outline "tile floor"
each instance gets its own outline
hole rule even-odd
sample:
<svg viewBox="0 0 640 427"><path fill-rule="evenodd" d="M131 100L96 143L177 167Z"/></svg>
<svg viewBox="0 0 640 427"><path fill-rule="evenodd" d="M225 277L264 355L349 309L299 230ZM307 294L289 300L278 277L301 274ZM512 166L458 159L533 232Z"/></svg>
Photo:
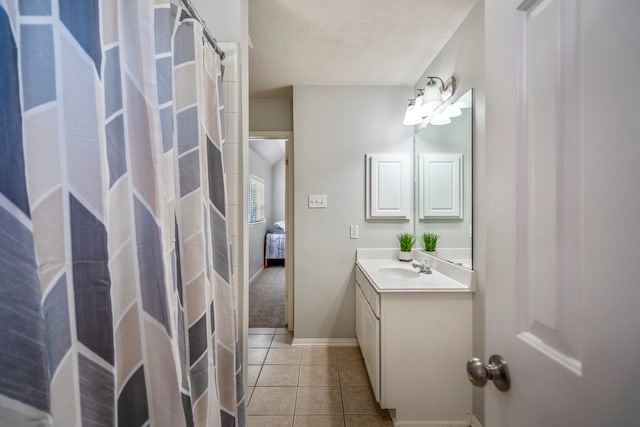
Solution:
<svg viewBox="0 0 640 427"><path fill-rule="evenodd" d="M248 393L250 397L247 409L247 427L353 427L357 426L378 427L393 427L387 411L382 410L375 401L363 361L358 347L291 347L291 336L285 328L249 328L249 341Z"/></svg>

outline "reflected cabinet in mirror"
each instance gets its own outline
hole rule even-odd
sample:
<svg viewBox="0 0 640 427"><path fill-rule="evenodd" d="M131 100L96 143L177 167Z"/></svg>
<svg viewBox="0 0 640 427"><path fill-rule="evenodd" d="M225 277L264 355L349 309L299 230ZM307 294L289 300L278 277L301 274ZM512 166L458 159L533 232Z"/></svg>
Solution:
<svg viewBox="0 0 640 427"><path fill-rule="evenodd" d="M428 233L438 235L435 252L430 252L435 256L470 269L472 269L472 94L470 90L451 104L446 113L416 132L414 140L415 182L415 222L416 246L424 250L423 234Z"/></svg>

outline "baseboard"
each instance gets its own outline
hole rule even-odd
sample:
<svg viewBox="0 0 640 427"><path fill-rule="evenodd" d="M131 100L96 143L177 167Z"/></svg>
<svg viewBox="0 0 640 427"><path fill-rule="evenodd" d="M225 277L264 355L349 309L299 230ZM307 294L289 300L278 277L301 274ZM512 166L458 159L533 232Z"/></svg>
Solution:
<svg viewBox="0 0 640 427"><path fill-rule="evenodd" d="M249 283L253 282L253 281L264 269L264 267L262 267L249 279Z"/></svg>
<svg viewBox="0 0 640 427"><path fill-rule="evenodd" d="M395 411L391 410L391 415L393 419L394 427L471 427L482 427L481 423L478 420L475 416L471 415L468 421L398 421L395 417Z"/></svg>
<svg viewBox="0 0 640 427"><path fill-rule="evenodd" d="M475 416L476 415L472 415L471 418L471 427L483 427L481 423L479 421Z"/></svg>
<svg viewBox="0 0 640 427"><path fill-rule="evenodd" d="M291 345L294 347L299 346L338 346L353 347L358 345L356 338L294 338Z"/></svg>
<svg viewBox="0 0 640 427"><path fill-rule="evenodd" d="M469 427L469 422L465 421L408 421L404 422L400 421L394 421L394 427Z"/></svg>

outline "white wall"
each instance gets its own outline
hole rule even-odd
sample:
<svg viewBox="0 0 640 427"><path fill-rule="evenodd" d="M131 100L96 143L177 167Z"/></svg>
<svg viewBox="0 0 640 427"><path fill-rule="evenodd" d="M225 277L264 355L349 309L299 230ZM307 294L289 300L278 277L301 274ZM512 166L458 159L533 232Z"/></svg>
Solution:
<svg viewBox="0 0 640 427"><path fill-rule="evenodd" d="M271 215L273 222L283 220L285 219L285 157L272 166L271 173L272 192L271 203Z"/></svg>
<svg viewBox="0 0 640 427"><path fill-rule="evenodd" d="M292 99L249 99L249 129L253 131L289 131L293 130Z"/></svg>
<svg viewBox="0 0 640 427"><path fill-rule="evenodd" d="M413 128L402 125L405 107L414 90L410 87L328 86L294 86L293 112L295 135L294 147L295 217L295 293L295 338L355 338L354 264L356 247L397 247L397 233L413 231L413 223L409 221L365 222L365 153L411 153ZM328 209L307 209L308 194L327 194ZM349 224L360 226L360 239L349 239Z"/></svg>
<svg viewBox="0 0 640 427"><path fill-rule="evenodd" d="M249 278L253 277L263 267L264 255L264 239L266 230L273 222L271 213L272 202L272 178L271 167L266 160L250 148L249 153L249 173L263 180L265 185L265 204L264 208L265 214L265 222L254 224L249 224L248 228L249 234Z"/></svg>
<svg viewBox="0 0 640 427"><path fill-rule="evenodd" d="M473 205L473 266L476 273L476 289L473 306L473 354L479 357L485 357L484 343L485 331L484 320L485 300L485 214L486 192L484 187L485 179L485 95L484 72L484 0L479 0L474 7L419 80L415 88L423 88L426 82L426 76L438 76L443 78L455 75L457 83L456 93L460 95L472 88L474 89L473 162L473 178L474 182ZM474 387L473 412L480 422L484 422L484 389Z"/></svg>

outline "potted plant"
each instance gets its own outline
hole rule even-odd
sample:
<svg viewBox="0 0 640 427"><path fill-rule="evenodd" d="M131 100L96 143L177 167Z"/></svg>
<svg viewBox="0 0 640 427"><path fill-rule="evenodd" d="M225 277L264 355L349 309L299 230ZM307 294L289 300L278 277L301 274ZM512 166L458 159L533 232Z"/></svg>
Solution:
<svg viewBox="0 0 640 427"><path fill-rule="evenodd" d="M397 236L400 244L399 260L408 262L412 260L412 253L413 247L415 243L415 236L409 233L402 233Z"/></svg>
<svg viewBox="0 0 640 427"><path fill-rule="evenodd" d="M422 238L424 245L425 251L430 254L435 255L436 253L436 248L437 242L439 238L439 235L432 233L425 233L427 232L423 233Z"/></svg>

